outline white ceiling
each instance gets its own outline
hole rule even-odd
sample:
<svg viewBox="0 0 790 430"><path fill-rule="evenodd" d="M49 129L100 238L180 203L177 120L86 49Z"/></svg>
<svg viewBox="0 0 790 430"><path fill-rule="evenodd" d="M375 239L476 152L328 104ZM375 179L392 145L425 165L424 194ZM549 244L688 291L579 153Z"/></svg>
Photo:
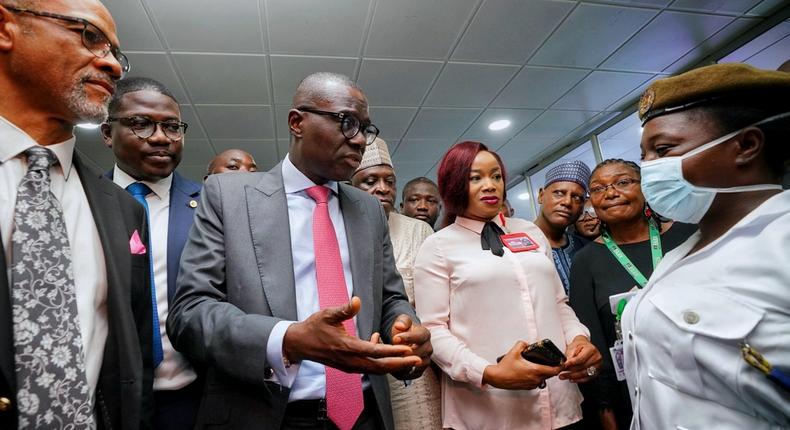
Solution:
<svg viewBox="0 0 790 430"><path fill-rule="evenodd" d="M287 115L293 90L302 77L317 70L349 74L367 92L373 120L389 144L401 183L420 175L435 176L436 164L447 148L458 140L473 139L487 143L503 155L509 171L519 173L566 144L585 135L630 106L650 80L690 67L787 5L787 0L635 0L605 1L516 0L104 0L117 22L120 41L132 64L131 75L152 77L168 85L182 104L183 117L190 125L181 172L197 180L203 176L208 161L217 153L233 147L251 151L261 167L270 168L286 154L288 146ZM785 22L749 52L732 59L743 62L770 48L789 57L790 23ZM78 131L78 146L102 170L112 166L112 153L101 144L97 132ZM504 118L511 119L511 127L497 133L487 130L489 121Z"/></svg>

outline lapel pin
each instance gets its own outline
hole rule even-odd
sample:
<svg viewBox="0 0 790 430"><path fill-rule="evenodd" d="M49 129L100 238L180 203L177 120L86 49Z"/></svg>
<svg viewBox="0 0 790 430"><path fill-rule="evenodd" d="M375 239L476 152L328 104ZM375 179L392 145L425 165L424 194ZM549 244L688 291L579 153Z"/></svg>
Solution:
<svg viewBox="0 0 790 430"><path fill-rule="evenodd" d="M196 200L190 200L188 204L190 208L196 208L197 206L198 205Z"/></svg>

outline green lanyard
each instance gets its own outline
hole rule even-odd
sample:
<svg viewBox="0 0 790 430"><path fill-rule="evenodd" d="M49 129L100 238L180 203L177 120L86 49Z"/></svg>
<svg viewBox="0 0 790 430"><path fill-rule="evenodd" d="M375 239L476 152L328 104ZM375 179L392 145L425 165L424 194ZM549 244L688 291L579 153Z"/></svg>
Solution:
<svg viewBox="0 0 790 430"><path fill-rule="evenodd" d="M627 271L637 283L640 289L644 287L647 283L647 279L612 239L608 232L604 229L601 234L604 242L611 253L616 259ZM649 232L653 269L657 267L663 256L659 230L655 222L652 219L648 221L649 227ZM617 312L617 321L621 320L621 316L627 302L624 298L618 303Z"/></svg>

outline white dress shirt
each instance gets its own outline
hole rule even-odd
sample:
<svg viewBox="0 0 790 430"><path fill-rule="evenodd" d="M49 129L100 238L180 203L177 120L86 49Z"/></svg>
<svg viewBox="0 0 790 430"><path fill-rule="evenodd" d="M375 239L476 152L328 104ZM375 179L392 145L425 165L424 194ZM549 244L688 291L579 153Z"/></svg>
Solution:
<svg viewBox="0 0 790 430"><path fill-rule="evenodd" d="M83 347L88 384L93 396L101 368L108 327L106 300L107 296L107 275L104 255L99 236L88 201L78 174L72 163L75 141L73 137L67 141L47 146L57 157L59 164L50 167L51 191L61 205L69 241L72 251L72 265L80 330ZM0 116L0 233L5 254L8 280L11 284L12 239L14 211L19 184L27 172L27 161L23 151L38 144L31 137Z"/></svg>
<svg viewBox="0 0 790 430"><path fill-rule="evenodd" d="M622 319L625 367L634 413L631 429L744 429L753 430L790 428L790 399L788 393L745 362L741 355L740 344L743 340L754 347L776 368L790 373L790 232L790 191L785 191L770 198L716 240L693 254L687 255L700 238L699 232L665 256L642 291L627 304Z"/></svg>
<svg viewBox="0 0 790 430"><path fill-rule="evenodd" d="M316 205L315 201L306 194L305 189L316 185L293 165L287 155L282 164L283 181L287 201L295 286L295 294L298 320L303 321L320 309L316 275L312 228L313 211ZM325 398L325 370L322 364L306 360L286 368L283 362L282 345L285 331L292 322L278 322L270 334L267 346L267 360L273 368L279 384L291 388L289 401ZM349 250L343 216L338 202L338 183L331 181L323 185L332 190L329 196L328 203L329 212L338 242L349 298L352 298L353 286Z"/></svg>
<svg viewBox="0 0 790 430"><path fill-rule="evenodd" d="M164 356L162 361L155 370L155 377L153 385L154 390L176 390L186 386L195 380L197 376L191 365L183 355L174 349L166 333L166 322L168 311L168 262L167 249L169 226L169 216L170 192L173 174L157 182L137 181L116 165L113 174L113 181L124 189L129 185L136 182L141 182L148 186L153 191L145 198L149 211L150 235L153 263L154 281L156 293L159 328Z"/></svg>

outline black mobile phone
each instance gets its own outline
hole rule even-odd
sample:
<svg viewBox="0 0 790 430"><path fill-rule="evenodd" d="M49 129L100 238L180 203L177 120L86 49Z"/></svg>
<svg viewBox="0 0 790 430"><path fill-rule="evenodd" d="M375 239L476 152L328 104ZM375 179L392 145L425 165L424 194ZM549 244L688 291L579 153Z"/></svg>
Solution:
<svg viewBox="0 0 790 430"><path fill-rule="evenodd" d="M530 344L522 351L521 355L526 360L538 364L555 367L560 366L566 361L566 358L559 348L549 339L543 339L543 340ZM504 356L497 357L497 362L500 362Z"/></svg>

